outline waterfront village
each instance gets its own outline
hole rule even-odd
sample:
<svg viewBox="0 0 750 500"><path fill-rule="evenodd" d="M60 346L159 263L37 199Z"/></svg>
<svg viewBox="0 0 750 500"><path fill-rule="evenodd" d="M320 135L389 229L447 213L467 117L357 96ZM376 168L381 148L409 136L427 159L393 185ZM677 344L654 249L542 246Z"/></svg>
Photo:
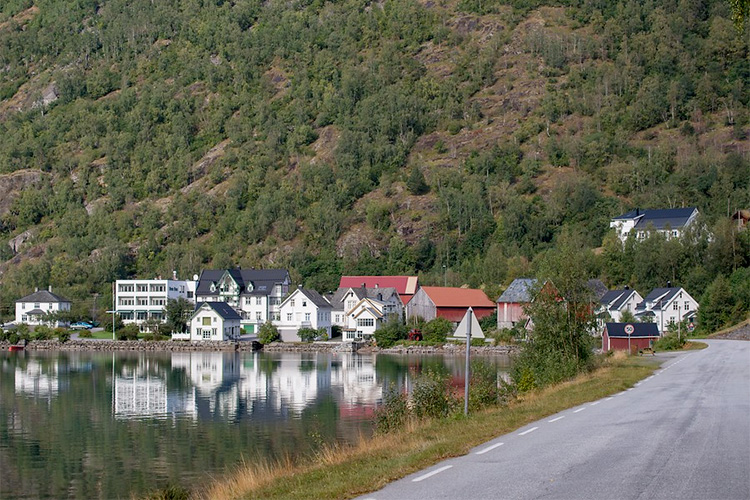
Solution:
<svg viewBox="0 0 750 500"><path fill-rule="evenodd" d="M297 342L304 340L369 341L376 331L392 319L408 322L420 317L424 322L442 318L452 323L455 332L470 307L477 320L501 330L530 331L534 326L525 313L525 307L544 291L557 294L554 283L531 278L516 278L494 302L482 290L459 287L421 286L418 276L342 276L337 291L326 294L299 285L294 287L287 269L207 269L187 280L177 278L176 273L169 279L121 279L113 284L114 305L111 313L118 316L124 325L136 325L142 333L167 320L166 308L170 301L188 301L192 311L182 331L170 333L173 340L194 341L231 341L243 338L256 338L262 326L269 323L276 329L282 342ZM603 350L647 348L672 327L684 325L689 329L694 328L698 303L685 289L667 284L662 288L656 288L644 296L626 286L610 291L598 278L587 282L597 323L594 335L601 336ZM649 231L657 231L669 238L679 237L682 231L696 220L697 208L634 210L613 219L610 224L623 242L631 235L642 240ZM71 302L50 289L38 290L17 300L15 306L15 323L6 327L19 325L65 327L71 326L60 313L71 310Z"/></svg>

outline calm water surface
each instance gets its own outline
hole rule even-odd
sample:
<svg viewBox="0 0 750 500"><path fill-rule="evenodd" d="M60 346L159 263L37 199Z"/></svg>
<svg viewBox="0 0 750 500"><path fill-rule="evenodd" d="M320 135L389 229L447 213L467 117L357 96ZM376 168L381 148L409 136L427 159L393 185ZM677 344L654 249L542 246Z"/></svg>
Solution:
<svg viewBox="0 0 750 500"><path fill-rule="evenodd" d="M462 357L297 353L228 353L206 352L166 353L1 353L0 358L0 498L127 498L172 484L195 486L244 462L309 454L327 442L356 442L359 436L371 434L373 410L390 384L408 388L414 374L429 366L447 370L462 387L464 361ZM498 367L499 377L509 370L509 359L502 357L485 358Z"/></svg>

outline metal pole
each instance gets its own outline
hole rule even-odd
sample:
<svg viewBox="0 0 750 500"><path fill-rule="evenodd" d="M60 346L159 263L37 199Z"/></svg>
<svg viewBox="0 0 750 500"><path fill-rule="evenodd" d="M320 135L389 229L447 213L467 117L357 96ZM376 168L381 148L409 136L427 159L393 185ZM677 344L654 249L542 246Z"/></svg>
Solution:
<svg viewBox="0 0 750 500"><path fill-rule="evenodd" d="M114 284L113 282L112 294L113 292L112 299L113 304L112 311L112 335L113 333L112 341L116 340L115 332L116 326L116 280Z"/></svg>
<svg viewBox="0 0 750 500"><path fill-rule="evenodd" d="M471 307L467 310L467 324L466 347L465 370L465 397L464 414L468 415L469 392L470 370L470 350L471 334L473 311Z"/></svg>

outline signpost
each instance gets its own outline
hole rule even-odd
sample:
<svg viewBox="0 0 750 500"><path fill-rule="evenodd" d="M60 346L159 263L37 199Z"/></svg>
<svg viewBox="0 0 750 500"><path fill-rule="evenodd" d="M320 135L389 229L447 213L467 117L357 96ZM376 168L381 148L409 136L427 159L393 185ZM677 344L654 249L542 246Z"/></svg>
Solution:
<svg viewBox="0 0 750 500"><path fill-rule="evenodd" d="M634 334L634 326L631 324L627 324L624 328L625 333L628 335L628 351L629 355L632 354L631 345L631 336L633 332Z"/></svg>
<svg viewBox="0 0 750 500"><path fill-rule="evenodd" d="M471 307L469 307L464 317L454 333L454 337L459 337L466 336L465 385L465 395L464 414L468 416L469 387L470 375L470 351L472 331L477 338L484 338L484 335Z"/></svg>

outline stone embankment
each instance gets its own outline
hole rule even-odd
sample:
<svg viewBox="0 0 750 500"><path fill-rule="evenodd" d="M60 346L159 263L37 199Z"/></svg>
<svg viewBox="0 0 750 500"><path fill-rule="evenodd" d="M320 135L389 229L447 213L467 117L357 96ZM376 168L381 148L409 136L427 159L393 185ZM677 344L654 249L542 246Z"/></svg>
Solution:
<svg viewBox="0 0 750 500"><path fill-rule="evenodd" d="M62 343L57 340L29 341L25 349L36 351L251 351L258 350L261 346L256 342L247 341L239 342L197 342L175 341L121 341L99 340L72 340ZM7 350L10 344L6 342L0 342L0 349Z"/></svg>
<svg viewBox="0 0 750 500"><path fill-rule="evenodd" d="M735 340L750 340L750 325L746 324L734 330L713 335L708 338L726 339Z"/></svg>
<svg viewBox="0 0 750 500"><path fill-rule="evenodd" d="M447 355L460 354L465 354L466 348L462 345L448 343L441 346L400 345L384 349L380 349L376 347L368 348L367 351L391 354L443 354ZM509 355L517 352L521 349L515 345L501 345L497 346L471 346L471 354L482 355ZM360 352L365 352L361 348Z"/></svg>

